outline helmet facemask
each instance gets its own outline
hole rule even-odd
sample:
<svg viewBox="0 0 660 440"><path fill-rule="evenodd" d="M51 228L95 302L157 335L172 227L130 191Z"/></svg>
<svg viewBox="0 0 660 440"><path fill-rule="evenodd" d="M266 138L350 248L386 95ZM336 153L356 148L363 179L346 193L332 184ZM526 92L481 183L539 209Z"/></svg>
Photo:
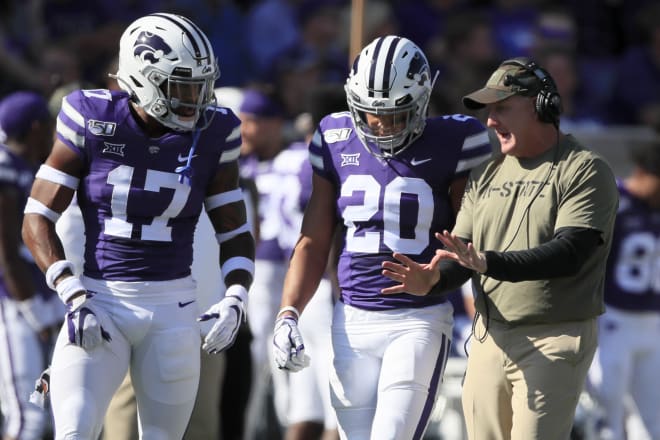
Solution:
<svg viewBox="0 0 660 440"><path fill-rule="evenodd" d="M190 69L175 68L173 74L168 76L158 86L163 96L156 99L156 105L152 106L152 111L163 108L165 112L161 115L155 116L160 122L173 128L188 131L193 129L201 116L206 117L206 109L210 106L216 106L216 98L214 92L214 85L217 75L193 78L190 77ZM215 112L212 112L210 118L204 120L198 129L203 130L209 125Z"/></svg>
<svg viewBox="0 0 660 440"><path fill-rule="evenodd" d="M422 134L425 124L426 108L420 108L420 101L424 102L424 98L413 101L409 94L405 97L411 102L407 104L398 105L394 107L377 107L360 104L356 96L351 96L350 91L346 91L349 98L349 106L357 133L364 144L377 156L394 156L402 151ZM367 114L374 115L386 121L379 127L370 125L367 120Z"/></svg>

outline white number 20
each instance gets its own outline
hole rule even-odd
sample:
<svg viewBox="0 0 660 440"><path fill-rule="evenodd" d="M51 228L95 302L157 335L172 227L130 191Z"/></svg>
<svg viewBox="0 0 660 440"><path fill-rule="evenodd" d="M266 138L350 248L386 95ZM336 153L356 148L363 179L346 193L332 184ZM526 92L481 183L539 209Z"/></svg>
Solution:
<svg viewBox="0 0 660 440"><path fill-rule="evenodd" d="M392 251L410 254L420 254L429 244L429 233L433 218L433 197L432 188L421 178L397 177L383 187L372 175L350 175L341 187L341 197L349 197L356 192L363 192L363 204L347 206L343 213L344 223L347 227L346 247L349 252L372 253L379 253L381 240ZM414 231L414 238L404 238L400 237L401 215L401 198L402 194L416 195L419 208ZM368 221L379 212L382 195L383 209L383 233L376 231L366 232L361 236L355 235L357 229L356 222Z"/></svg>

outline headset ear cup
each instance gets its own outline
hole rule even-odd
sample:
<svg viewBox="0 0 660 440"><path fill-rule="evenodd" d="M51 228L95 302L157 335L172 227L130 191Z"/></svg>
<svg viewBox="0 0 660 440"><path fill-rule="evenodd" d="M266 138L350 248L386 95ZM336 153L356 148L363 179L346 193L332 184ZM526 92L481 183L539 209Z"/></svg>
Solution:
<svg viewBox="0 0 660 440"><path fill-rule="evenodd" d="M535 109L538 119L543 122L547 122L546 118L545 109L545 95L544 91L540 91L537 95L537 97L535 103Z"/></svg>
<svg viewBox="0 0 660 440"><path fill-rule="evenodd" d="M561 102L560 95L556 92L552 90L543 90L538 93L535 108L540 121L548 123L554 123L558 122L561 111Z"/></svg>
<svg viewBox="0 0 660 440"><path fill-rule="evenodd" d="M561 99L560 95L556 92L552 91L548 99L548 107L550 111L553 121L558 121L560 116L563 111Z"/></svg>

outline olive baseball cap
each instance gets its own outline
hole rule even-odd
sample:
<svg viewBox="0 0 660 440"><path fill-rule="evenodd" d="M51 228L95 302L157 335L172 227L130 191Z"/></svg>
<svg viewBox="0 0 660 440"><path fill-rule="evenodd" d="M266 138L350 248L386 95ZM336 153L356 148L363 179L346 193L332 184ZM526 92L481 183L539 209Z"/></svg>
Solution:
<svg viewBox="0 0 660 440"><path fill-rule="evenodd" d="M490 104L504 100L516 94L520 94L529 91L517 83L510 79L515 78L526 72L523 66L515 64L508 64L505 62L498 67L488 80L484 87L463 97L462 101L465 107L472 110L480 109Z"/></svg>

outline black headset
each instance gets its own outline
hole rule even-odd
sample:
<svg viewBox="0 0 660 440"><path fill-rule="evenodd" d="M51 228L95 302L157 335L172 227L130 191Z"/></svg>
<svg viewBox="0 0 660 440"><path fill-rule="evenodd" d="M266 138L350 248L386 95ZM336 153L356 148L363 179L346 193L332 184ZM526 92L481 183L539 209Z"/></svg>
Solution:
<svg viewBox="0 0 660 440"><path fill-rule="evenodd" d="M561 98L557 90L556 84L548 72L536 64L533 60L523 57L519 57L504 61L501 65L513 65L521 67L525 70L515 75L507 74L504 79L503 86L518 85L517 93L524 96L532 96L536 95L535 109L539 118L542 122L551 123L558 127L559 121L559 117L563 109L562 108Z"/></svg>

